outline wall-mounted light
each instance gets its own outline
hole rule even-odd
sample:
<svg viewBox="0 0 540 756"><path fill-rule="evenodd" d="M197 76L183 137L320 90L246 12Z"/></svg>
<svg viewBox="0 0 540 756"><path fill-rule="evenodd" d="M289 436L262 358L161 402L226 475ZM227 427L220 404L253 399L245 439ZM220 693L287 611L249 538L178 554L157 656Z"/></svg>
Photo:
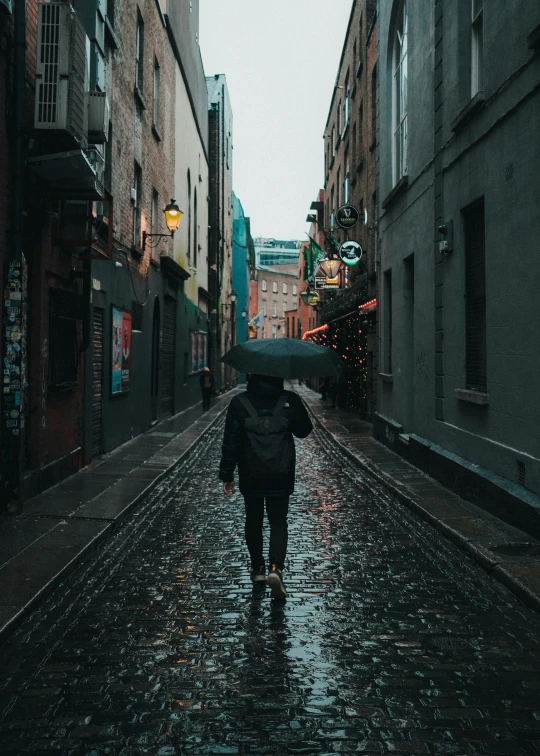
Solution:
<svg viewBox="0 0 540 756"><path fill-rule="evenodd" d="M176 203L175 199L171 199L170 203L164 208L165 221L170 234L154 234L143 231L143 238L142 249L144 252L146 245L147 238L164 238L173 237L175 232L178 230L183 213ZM149 247L157 246L159 242L153 243L149 243Z"/></svg>
<svg viewBox="0 0 540 756"><path fill-rule="evenodd" d="M339 271L342 266L342 261L337 258L331 258L319 261L319 265L325 274L327 278L331 279L335 279L338 275Z"/></svg>
<svg viewBox="0 0 540 756"><path fill-rule="evenodd" d="M231 303L235 303L237 299L237 295L235 291L233 289L230 294L230 299Z"/></svg>

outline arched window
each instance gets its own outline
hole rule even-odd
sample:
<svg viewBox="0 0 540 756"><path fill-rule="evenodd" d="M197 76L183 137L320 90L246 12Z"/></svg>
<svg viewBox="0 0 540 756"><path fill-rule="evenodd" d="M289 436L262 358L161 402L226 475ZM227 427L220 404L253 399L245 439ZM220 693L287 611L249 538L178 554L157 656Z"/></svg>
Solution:
<svg viewBox="0 0 540 756"><path fill-rule="evenodd" d="M193 244L194 254L193 258L194 262L194 267L198 266L197 265L198 243L198 228L197 205L197 190L195 187L194 192L194 246Z"/></svg>
<svg viewBox="0 0 540 756"><path fill-rule="evenodd" d="M187 177L187 183L188 205L188 242L187 253L189 259L191 255L191 182L190 171L188 168Z"/></svg>
<svg viewBox="0 0 540 756"><path fill-rule="evenodd" d="M407 175L408 168L407 153L407 96L408 32L406 0L403 0L396 19L396 23L392 46L392 177L394 186L403 176Z"/></svg>

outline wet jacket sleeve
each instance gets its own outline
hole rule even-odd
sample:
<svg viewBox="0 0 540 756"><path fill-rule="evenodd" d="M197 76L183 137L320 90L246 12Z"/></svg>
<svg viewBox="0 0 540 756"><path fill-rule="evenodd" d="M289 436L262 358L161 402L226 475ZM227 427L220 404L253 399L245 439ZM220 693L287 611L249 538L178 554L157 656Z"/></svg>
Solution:
<svg viewBox="0 0 540 756"><path fill-rule="evenodd" d="M243 431L241 421L235 409L234 399L229 406L226 418L224 434L222 446L222 452L219 470L219 480L230 482L234 480L234 472L238 460L241 447Z"/></svg>
<svg viewBox="0 0 540 756"><path fill-rule="evenodd" d="M289 394L289 402L291 409L289 417L291 422L291 430L294 436L301 438L307 437L313 429L312 423L306 408L300 397L294 393Z"/></svg>

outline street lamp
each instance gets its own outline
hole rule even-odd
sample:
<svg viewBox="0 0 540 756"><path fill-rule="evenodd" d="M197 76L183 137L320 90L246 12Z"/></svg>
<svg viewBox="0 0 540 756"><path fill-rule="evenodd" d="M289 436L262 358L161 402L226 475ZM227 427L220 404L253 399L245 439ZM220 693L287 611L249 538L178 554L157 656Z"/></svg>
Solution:
<svg viewBox="0 0 540 756"><path fill-rule="evenodd" d="M172 198L169 204L163 210L167 227L170 233L169 234L149 233L143 230L143 238L142 249L144 252L146 245L146 240L149 238L164 238L173 237L175 232L178 230L183 213L179 208L174 198ZM149 246L157 246L154 244L149 244Z"/></svg>
<svg viewBox="0 0 540 756"><path fill-rule="evenodd" d="M336 278L342 266L342 261L337 258L328 258L330 259L320 260L319 265L325 274L327 278L332 279Z"/></svg>
<svg viewBox="0 0 540 756"><path fill-rule="evenodd" d="M237 295L233 288L230 294L230 302L234 304L235 303L237 299Z"/></svg>

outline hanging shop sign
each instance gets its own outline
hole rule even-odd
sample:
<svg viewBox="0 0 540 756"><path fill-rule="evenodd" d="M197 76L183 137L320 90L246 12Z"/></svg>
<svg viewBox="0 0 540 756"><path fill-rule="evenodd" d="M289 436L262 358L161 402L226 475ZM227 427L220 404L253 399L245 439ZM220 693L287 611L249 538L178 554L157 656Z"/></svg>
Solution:
<svg viewBox="0 0 540 756"><path fill-rule="evenodd" d="M112 370L111 391L112 395L129 393L130 383L131 348L132 326L132 318L131 314L112 306Z"/></svg>
<svg viewBox="0 0 540 756"><path fill-rule="evenodd" d="M363 254L363 248L357 241L349 240L340 245L339 256L343 263L349 266L353 266L359 263Z"/></svg>
<svg viewBox="0 0 540 756"><path fill-rule="evenodd" d="M315 276L315 289L341 289L339 278L328 278L325 276Z"/></svg>
<svg viewBox="0 0 540 756"><path fill-rule="evenodd" d="M359 212L354 206L347 204L339 208L336 213L336 221L339 226L344 229L350 229L357 225L359 221Z"/></svg>

